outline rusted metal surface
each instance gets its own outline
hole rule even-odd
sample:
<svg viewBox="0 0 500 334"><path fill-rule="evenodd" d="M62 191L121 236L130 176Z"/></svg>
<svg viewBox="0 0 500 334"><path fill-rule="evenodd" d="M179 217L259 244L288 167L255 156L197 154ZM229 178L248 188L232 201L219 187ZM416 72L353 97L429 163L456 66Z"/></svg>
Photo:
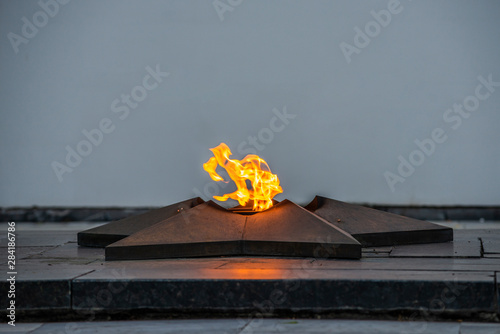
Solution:
<svg viewBox="0 0 500 334"><path fill-rule="evenodd" d="M129 236L136 232L153 225L159 222L191 208L204 202L201 198L196 197L161 208L149 211L142 214L111 222L105 225L94 228L84 231L78 233L78 244L82 246L97 247L104 247L119 240Z"/></svg>
<svg viewBox="0 0 500 334"><path fill-rule="evenodd" d="M245 215L252 215L260 212L258 211L253 211L253 201L251 200L244 206L240 205L230 208L226 209L231 212L240 214ZM279 202L273 199L273 205L275 205L279 203Z"/></svg>
<svg viewBox="0 0 500 334"><path fill-rule="evenodd" d="M106 260L128 260L182 257L194 257L232 255L240 254L241 246L240 242L246 220L245 216L231 213L213 202L209 201L140 231L106 247L105 252Z"/></svg>
<svg viewBox="0 0 500 334"><path fill-rule="evenodd" d="M453 230L450 228L357 205L350 204L319 196L304 208L288 200L277 203L270 209L260 212L252 212L248 206L225 209L212 201L204 202L200 198L195 198L79 233L78 238L79 245L105 247L106 260L128 260L185 257L230 256L272 256L330 258L350 258L357 259L361 257L361 247L389 246L422 243L444 242L453 240Z"/></svg>
<svg viewBox="0 0 500 334"><path fill-rule="evenodd" d="M268 210L248 216L231 212L210 201L195 207L171 218L145 229L106 247L106 260L128 260L188 257L248 255L322 257L327 258L352 258L357 259L361 257L361 245L353 238L324 220L292 202L286 200Z"/></svg>
<svg viewBox="0 0 500 334"><path fill-rule="evenodd" d="M244 255L292 256L323 258L353 258L357 259L361 257L361 246L352 236L338 228L332 226L325 220L313 214L296 204L288 200L284 200L267 211L252 216L248 216L245 229L243 249Z"/></svg>
<svg viewBox="0 0 500 334"><path fill-rule="evenodd" d="M425 243L445 242L453 240L453 231L450 227L445 227L425 221L419 220L339 201L319 196L316 197L306 208L317 215L322 217L328 221L333 225L349 233L361 243L363 247L378 246L384 246Z"/></svg>

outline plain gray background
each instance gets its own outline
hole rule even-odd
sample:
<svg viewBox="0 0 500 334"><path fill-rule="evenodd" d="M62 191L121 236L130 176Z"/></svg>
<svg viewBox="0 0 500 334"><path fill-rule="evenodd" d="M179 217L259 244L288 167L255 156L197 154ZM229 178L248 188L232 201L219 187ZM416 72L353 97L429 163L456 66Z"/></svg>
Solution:
<svg viewBox="0 0 500 334"><path fill-rule="evenodd" d="M60 7L27 43L19 44L17 54L8 36L12 33L22 36L23 18L44 24L38 1L1 1L0 6L0 206L113 206L164 205L201 194L208 200L215 188L219 195L233 188L216 188L201 165L212 156L208 149L226 141L235 159L244 158L236 148L250 136L267 135L274 109L297 115L257 151L280 178L284 191L277 199L288 198L299 203L308 203L316 193L345 201L396 204L432 204L499 205L500 196L499 114L500 87L454 130L443 118L445 111L474 93L480 75L500 82L500 1L402 1L390 20L348 63L339 45L343 42L354 45L355 27L365 30L365 25L374 19L370 12L386 9L391 1L327 1L219 0L228 10L219 15L213 1L122 1L74 0ZM81 131L96 128L104 117L112 121L115 131L104 135L102 143L59 181L51 165L55 161L65 164L67 144L74 149L85 137ZM442 128L448 137L392 192L383 174L387 171L397 173L400 155L407 159L417 147L414 141L430 137L434 128ZM169 74L123 121L111 108L113 101L142 83L148 67L158 67Z"/></svg>

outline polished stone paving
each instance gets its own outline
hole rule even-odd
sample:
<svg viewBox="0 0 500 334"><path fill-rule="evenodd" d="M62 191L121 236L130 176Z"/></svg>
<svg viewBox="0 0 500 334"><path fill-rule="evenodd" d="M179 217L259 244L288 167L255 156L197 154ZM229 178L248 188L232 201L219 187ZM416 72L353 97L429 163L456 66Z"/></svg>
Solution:
<svg viewBox="0 0 500 334"><path fill-rule="evenodd" d="M362 258L358 260L307 258L240 257L222 257L133 261L104 261L104 249L79 247L76 242L76 233L99 224L97 223L17 223L16 268L17 273L16 300L19 325L25 319L44 322L56 319L63 320L87 320L96 315L104 317L110 314L137 315L148 320L148 311L157 314L177 314L238 316L258 313L267 317L324 315L333 312L344 312L354 315L402 312L422 321L430 313L434 319L452 319L498 321L499 314L500 250L500 222L450 222L445 224L454 227L455 241L446 243L372 248L364 248ZM282 330L292 332L311 321L312 328L341 329L347 324L356 324L347 320L294 320L290 322L269 319L264 321L258 332ZM240 328L241 318L233 329L231 320L178 320L189 327L206 322L216 326L227 322L227 332L250 331L258 318ZM6 232L0 234L0 270L7 274L7 246ZM46 331L58 332L63 323L47 324L42 325L28 324L22 326L34 326L35 333ZM7 305L7 281L0 281L0 308L5 310ZM387 330L398 332L397 326L414 326L417 322L387 322ZM176 321L134 322L134 326L168 324L175 327ZM80 323L82 333L100 329L93 323ZM366 326L385 326L383 322L360 322ZM460 329L462 333L473 332L471 325ZM0 223L0 231L7 231L7 223ZM427 326L441 326L439 322L426 322ZM455 328L459 323L449 323L446 328ZM125 326L126 322L119 321L117 326ZM0 312L5 320L5 311Z"/></svg>
<svg viewBox="0 0 500 334"><path fill-rule="evenodd" d="M353 320L312 319L202 319L168 320L124 321L53 323L31 323L19 324L13 327L0 323L0 333L31 333L36 334L63 333L96 334L153 333L173 333L196 334L201 333L218 334L283 333L324 333L357 334L365 333L374 334L433 334L437 333L444 334L487 334L500 333L500 324L465 322L442 322L408 321Z"/></svg>

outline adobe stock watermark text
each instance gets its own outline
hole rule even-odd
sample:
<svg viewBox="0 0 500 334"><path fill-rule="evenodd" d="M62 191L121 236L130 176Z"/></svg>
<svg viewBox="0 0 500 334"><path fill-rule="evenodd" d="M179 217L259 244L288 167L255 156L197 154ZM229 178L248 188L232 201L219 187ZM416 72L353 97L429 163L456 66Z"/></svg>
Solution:
<svg viewBox="0 0 500 334"><path fill-rule="evenodd" d="M59 182L64 180L63 176L67 173L70 173L82 163L85 157L89 156L93 152L94 148L99 146L103 143L105 136L113 132L117 127L111 118L105 117L98 122L96 127L90 130L84 129L81 131L83 138L73 146L69 145L65 146L66 154L64 162L52 161L51 166ZM149 66L145 68L146 72L140 85L134 86L128 94L122 93L119 98L114 99L111 103L110 108L112 113L121 121L128 118L132 110L137 109L140 103L146 99L149 92L156 89L170 73L161 71L158 63L154 69Z"/></svg>
<svg viewBox="0 0 500 334"><path fill-rule="evenodd" d="M500 87L500 81L494 81L491 73L486 78L480 75L476 78L479 82L474 89L474 93L465 97L461 103L454 103L453 106L443 111L442 120L449 126L449 130L438 127L433 129L428 137L421 140L417 138L413 141L417 148L404 156L399 154L398 159L399 164L395 171L385 171L383 175L391 192L395 192L397 183L403 183L409 177L415 173L417 167L422 165L436 150L438 145L446 142L448 138L447 131L456 130L462 125L464 119L468 119L475 112L479 109L481 101L487 100L495 91L497 87Z"/></svg>
<svg viewBox="0 0 500 334"><path fill-rule="evenodd" d="M45 27L59 12L62 5L66 5L71 0L41 0L37 2L40 10L36 11L29 19L25 15L20 19L22 23L20 27L19 33L9 32L7 36L15 54L19 53L19 48L21 44L28 44L30 40L36 37L41 29Z"/></svg>

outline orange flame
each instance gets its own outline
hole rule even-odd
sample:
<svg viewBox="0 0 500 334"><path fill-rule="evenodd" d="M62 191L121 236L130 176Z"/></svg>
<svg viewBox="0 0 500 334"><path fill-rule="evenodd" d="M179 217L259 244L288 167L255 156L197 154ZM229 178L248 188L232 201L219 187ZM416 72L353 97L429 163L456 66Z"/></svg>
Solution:
<svg viewBox="0 0 500 334"><path fill-rule="evenodd" d="M278 194L283 192L282 188L279 184L278 176L272 173L267 163L257 155L248 155L242 160L234 160L228 158L232 154L229 148L224 142L216 147L210 149L214 155L203 166L204 170L208 172L211 178L215 181L229 182L224 180L216 171L217 166L219 165L225 168L230 177L235 183L237 187L237 191L221 196L214 196L214 200L225 201L230 198L238 201L241 206L245 206L249 201L253 201L253 211L262 211L272 207L273 203L272 198ZM246 180L251 181L252 189L247 189Z"/></svg>

